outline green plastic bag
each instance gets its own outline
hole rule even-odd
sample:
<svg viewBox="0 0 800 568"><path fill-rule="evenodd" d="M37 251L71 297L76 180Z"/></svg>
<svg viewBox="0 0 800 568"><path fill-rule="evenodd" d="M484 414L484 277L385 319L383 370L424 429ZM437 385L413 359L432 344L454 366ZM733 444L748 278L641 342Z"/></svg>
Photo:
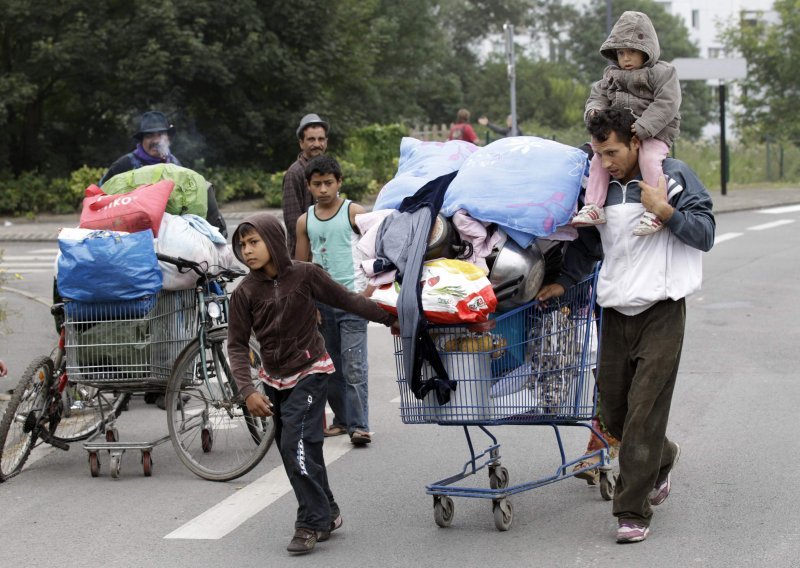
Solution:
<svg viewBox="0 0 800 568"><path fill-rule="evenodd" d="M142 167L119 174L107 180L101 188L108 194L116 194L127 193L142 185L155 183L165 179L171 180L175 183L175 187L167 203L166 212L177 215L190 213L205 218L207 214L208 204L208 183L203 176L192 170L173 164L158 164Z"/></svg>

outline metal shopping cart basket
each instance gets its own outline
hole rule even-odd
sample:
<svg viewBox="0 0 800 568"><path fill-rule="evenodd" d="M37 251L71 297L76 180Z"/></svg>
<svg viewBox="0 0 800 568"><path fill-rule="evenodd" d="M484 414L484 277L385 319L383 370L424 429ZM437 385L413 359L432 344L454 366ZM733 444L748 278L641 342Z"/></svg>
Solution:
<svg viewBox="0 0 800 568"><path fill-rule="evenodd" d="M69 376L85 388L121 392L164 391L175 361L183 349L196 335L197 318L196 311L197 296L194 289L175 291L161 291L157 295L132 301L100 303L65 302L65 331L66 369ZM105 427L83 445L89 454L90 471L96 477L99 471L98 450L109 451L112 477L119 477L121 455L127 450L140 450L145 475L150 476L152 465L151 451L154 447L169 440L169 435L147 442L120 442L113 416Z"/></svg>
<svg viewBox="0 0 800 568"><path fill-rule="evenodd" d="M596 333L602 313L595 305L596 273L567 290L562 297L542 303L533 302L493 318L490 331L474 331L475 327L454 325L433 327L429 330L448 376L458 384L446 404L439 404L435 391L420 399L416 397L405 374L401 340L395 337L395 354L402 421L408 424L433 424L463 427L471 457L459 473L428 485L425 492L434 497L434 520L441 527L450 526L454 513L453 496L492 499L495 524L499 530L509 530L513 519L513 510L509 496L573 476L580 471L599 467L601 475L601 492L606 499L613 497L613 484L607 446L590 454L567 461L559 426L581 426L593 431L590 421L595 412L595 389L593 369L596 365L599 349ZM500 444L487 427L498 425L549 425L554 430L562 461L552 476L509 486L509 471L500 463ZM454 484L484 468L488 468L490 488L466 487ZM475 427L489 438L489 447L476 453L469 427ZM593 456L600 456L599 466L589 466L576 472L568 471L574 464ZM422 381L435 377L434 369L426 363L422 366Z"/></svg>

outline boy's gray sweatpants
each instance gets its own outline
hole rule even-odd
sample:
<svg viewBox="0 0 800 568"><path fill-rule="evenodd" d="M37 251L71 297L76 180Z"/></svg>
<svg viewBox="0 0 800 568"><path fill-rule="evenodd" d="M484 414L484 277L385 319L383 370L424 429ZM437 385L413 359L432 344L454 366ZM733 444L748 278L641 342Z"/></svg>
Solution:
<svg viewBox="0 0 800 568"><path fill-rule="evenodd" d="M671 402L680 360L685 326L685 300L663 300L640 314L628 317L613 309L604 309L598 382L603 418L610 433L622 441L619 457L620 476L617 482L613 505L613 513L620 521L625 520L648 526L653 513L647 497L658 479L668 473L675 456L676 445L667 440L666 433Z"/></svg>

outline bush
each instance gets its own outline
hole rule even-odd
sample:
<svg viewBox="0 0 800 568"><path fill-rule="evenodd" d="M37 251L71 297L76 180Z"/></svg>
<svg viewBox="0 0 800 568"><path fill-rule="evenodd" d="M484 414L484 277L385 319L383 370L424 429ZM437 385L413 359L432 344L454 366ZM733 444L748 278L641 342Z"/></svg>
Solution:
<svg viewBox="0 0 800 568"><path fill-rule="evenodd" d="M357 167L368 171L373 179L380 183L388 181L394 174L397 168L397 159L399 155L400 143L403 137L408 135L408 129L400 124L392 124L386 125L374 124L353 131L348 134L344 159Z"/></svg>
<svg viewBox="0 0 800 568"><path fill-rule="evenodd" d="M348 161L342 159L338 159L343 175L343 182L341 192L343 196L357 202L361 202L366 197L376 193L380 186L373 178L372 171L366 168L360 167Z"/></svg>
<svg viewBox="0 0 800 568"><path fill-rule="evenodd" d="M213 168L204 168L196 170L214 185L218 202L224 202L261 197L264 193L264 172L253 168L230 168L217 167Z"/></svg>

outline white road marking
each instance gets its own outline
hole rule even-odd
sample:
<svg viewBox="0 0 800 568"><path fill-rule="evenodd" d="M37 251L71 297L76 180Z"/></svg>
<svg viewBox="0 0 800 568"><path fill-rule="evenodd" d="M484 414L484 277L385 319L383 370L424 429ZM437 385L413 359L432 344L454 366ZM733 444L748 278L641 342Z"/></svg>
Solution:
<svg viewBox="0 0 800 568"><path fill-rule="evenodd" d="M769 214L783 214L787 213L800 212L800 205L790 205L786 206L782 206L762 209L757 211L758 213Z"/></svg>
<svg viewBox="0 0 800 568"><path fill-rule="evenodd" d="M204 539L209 540L222 538L278 499L291 491L291 486L282 466L276 468L164 537L166 539ZM347 436L325 438L324 451L326 465L330 465L354 447Z"/></svg>
<svg viewBox="0 0 800 568"><path fill-rule="evenodd" d="M746 228L748 229L746 230L757 231L765 230L785 225L790 224L795 222L795 220L789 219L783 219L772 222L754 226Z"/></svg>
<svg viewBox="0 0 800 568"><path fill-rule="evenodd" d="M734 233L725 233L715 236L714 243L716 245L726 241L731 240L738 237L743 235L743 233L732 232Z"/></svg>

